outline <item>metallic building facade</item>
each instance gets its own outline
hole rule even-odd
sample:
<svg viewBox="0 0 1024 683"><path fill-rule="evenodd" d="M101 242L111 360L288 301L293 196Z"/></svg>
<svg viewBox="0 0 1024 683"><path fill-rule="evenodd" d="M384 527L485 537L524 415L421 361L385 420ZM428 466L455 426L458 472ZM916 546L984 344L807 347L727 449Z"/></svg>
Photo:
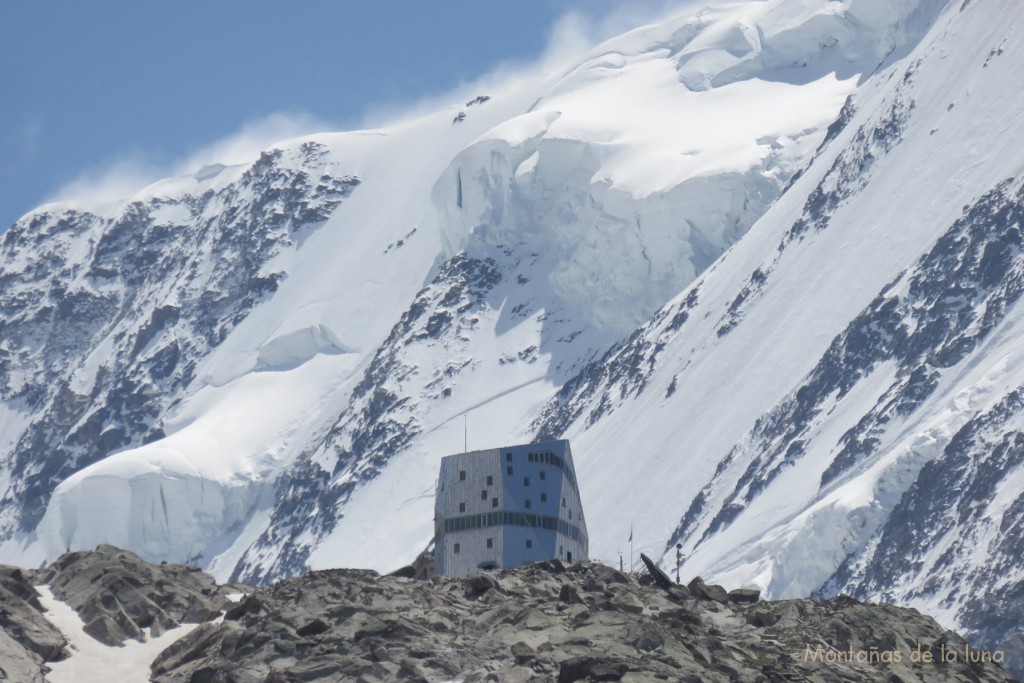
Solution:
<svg viewBox="0 0 1024 683"><path fill-rule="evenodd" d="M435 569L440 575L463 576L486 569L505 568L555 558L570 563L588 558L588 537L569 442L560 441L512 446L452 455L442 458L435 500Z"/></svg>

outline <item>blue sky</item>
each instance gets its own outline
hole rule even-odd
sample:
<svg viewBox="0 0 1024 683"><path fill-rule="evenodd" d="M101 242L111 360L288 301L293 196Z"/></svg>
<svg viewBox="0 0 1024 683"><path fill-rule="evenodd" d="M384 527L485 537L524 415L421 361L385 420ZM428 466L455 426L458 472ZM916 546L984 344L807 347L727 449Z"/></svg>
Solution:
<svg viewBox="0 0 1024 683"><path fill-rule="evenodd" d="M0 232L44 200L90 190L99 179L116 177L121 184L163 174L198 151L243 139L249 144L325 129L345 130L375 122L414 104L508 66L526 68L551 51L599 41L664 11L665 2L624 3L613 0L525 0L494 2L477 0L299 1L98 0L94 2L3 0L0 13Z"/></svg>

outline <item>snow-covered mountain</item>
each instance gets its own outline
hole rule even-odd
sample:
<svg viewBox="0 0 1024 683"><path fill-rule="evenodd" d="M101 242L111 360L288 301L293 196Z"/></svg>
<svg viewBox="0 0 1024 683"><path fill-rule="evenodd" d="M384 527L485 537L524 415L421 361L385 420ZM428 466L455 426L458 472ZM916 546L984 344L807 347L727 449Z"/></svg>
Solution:
<svg viewBox="0 0 1024 683"><path fill-rule="evenodd" d="M102 541L133 549L151 560L196 561L218 576L264 581L330 565L391 569L412 559L431 539L433 488L440 456L462 449L466 426L473 448L557 435L572 439L595 557L616 560L631 525L642 548L674 563L676 542L685 548L684 572L763 587L772 598L843 591L917 606L992 643L1021 639L1021 377L1016 306L1021 287L1022 97L1014 86L1024 55L1014 38L1024 11L1012 0L757 0L671 18L613 39L566 67L392 128L286 140L250 165L209 167L155 184L116 206L49 205L30 213L5 234L0 253L0 436L2 560L37 563Z"/></svg>

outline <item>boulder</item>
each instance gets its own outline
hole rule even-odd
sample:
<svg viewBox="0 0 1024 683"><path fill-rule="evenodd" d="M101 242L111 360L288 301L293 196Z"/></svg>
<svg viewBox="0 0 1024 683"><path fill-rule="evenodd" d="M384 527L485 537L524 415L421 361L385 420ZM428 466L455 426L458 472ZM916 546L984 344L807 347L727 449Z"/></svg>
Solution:
<svg viewBox="0 0 1024 683"><path fill-rule="evenodd" d="M709 600L725 604L729 603L729 597L724 588L718 585L713 585L705 584L701 577L695 577L688 585L688 590L692 596L700 600Z"/></svg>
<svg viewBox="0 0 1024 683"><path fill-rule="evenodd" d="M753 589L735 589L728 592L729 601L738 604L750 604L757 603L760 598L760 591Z"/></svg>
<svg viewBox="0 0 1024 683"><path fill-rule="evenodd" d="M563 603L570 604L580 604L583 602L576 587L570 584L563 584L560 589L558 600Z"/></svg>

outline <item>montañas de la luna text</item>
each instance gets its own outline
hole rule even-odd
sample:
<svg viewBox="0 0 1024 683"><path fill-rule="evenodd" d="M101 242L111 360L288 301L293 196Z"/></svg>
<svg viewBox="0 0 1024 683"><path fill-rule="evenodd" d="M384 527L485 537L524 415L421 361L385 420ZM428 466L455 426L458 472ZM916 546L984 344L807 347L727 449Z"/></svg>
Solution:
<svg viewBox="0 0 1024 683"><path fill-rule="evenodd" d="M843 663L880 663L884 664L908 661L912 663L952 662L988 662L1002 664L1005 659L1005 654L1001 649L992 651L976 649L965 644L963 650L947 648L945 644L940 644L937 651L932 648L923 647L919 642L914 650L903 650L880 649L875 646L864 649L850 648L843 650L823 647L820 643L814 647L806 644L803 656L804 662Z"/></svg>

